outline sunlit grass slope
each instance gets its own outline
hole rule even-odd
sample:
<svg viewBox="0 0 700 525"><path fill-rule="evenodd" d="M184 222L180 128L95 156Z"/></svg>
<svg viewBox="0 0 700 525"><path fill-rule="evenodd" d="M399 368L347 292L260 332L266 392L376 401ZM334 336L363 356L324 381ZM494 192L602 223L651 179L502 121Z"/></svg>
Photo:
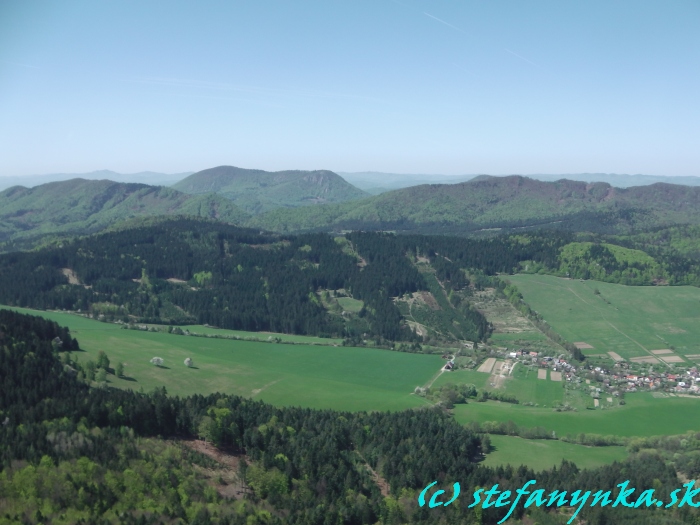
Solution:
<svg viewBox="0 0 700 525"><path fill-rule="evenodd" d="M16 309L22 312L49 318L69 327L84 351L76 354L79 361L95 360L98 351L103 350L108 354L113 368L117 362L125 363L126 380L109 375L110 386L148 391L156 387L165 386L168 392L175 395L205 394L218 391L257 398L279 405L298 405L317 408L332 408L342 410L397 410L425 405L426 401L412 393L416 386L424 384L444 364L439 356L402 353L379 349L263 343L177 335L122 329L117 325L98 322L69 314ZM164 358L164 367L156 367L149 362L155 356ZM187 368L183 363L186 357L193 358L196 368Z"/></svg>

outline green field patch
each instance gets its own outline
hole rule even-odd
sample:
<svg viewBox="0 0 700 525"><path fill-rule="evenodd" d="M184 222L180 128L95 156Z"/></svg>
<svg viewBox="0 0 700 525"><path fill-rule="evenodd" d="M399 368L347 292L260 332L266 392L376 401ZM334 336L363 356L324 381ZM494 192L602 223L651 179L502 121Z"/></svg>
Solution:
<svg viewBox="0 0 700 525"><path fill-rule="evenodd" d="M355 299L348 297L338 297L336 300L341 307L347 312L356 313L360 312L364 305L363 301Z"/></svg>
<svg viewBox="0 0 700 525"><path fill-rule="evenodd" d="M277 405L293 405L344 410L400 410L428 404L424 399L413 394L415 387L425 384L445 362L439 356L405 353L368 348L273 344L258 342L175 335L166 333L122 329L117 325L104 323L65 313L15 309L21 312L48 318L68 327L84 351L72 354L79 361L95 360L99 349L107 352L113 368L119 362L125 363L126 380L108 375L109 385L120 388L149 391L164 385L170 394L181 396L222 392L261 399ZM164 358L164 369L149 363L152 357ZM195 368L187 368L183 362L188 357L194 360Z"/></svg>
<svg viewBox="0 0 700 525"><path fill-rule="evenodd" d="M544 318L555 331L571 342L584 341L595 348L584 353L602 354L611 351L627 359L649 355L648 351L674 347L677 354L700 354L700 324L696 313L700 310L700 288L685 286L629 286L592 281L582 281L542 275L514 275L507 278L518 287L527 303Z"/></svg>
<svg viewBox="0 0 700 525"><path fill-rule="evenodd" d="M504 382L503 386L506 393L515 396L522 403L532 403L542 406L551 407L557 405L562 404L564 400L564 392L563 383L549 380L539 380L537 377L537 370L532 368L516 365L512 375Z"/></svg>
<svg viewBox="0 0 700 525"><path fill-rule="evenodd" d="M495 450L488 454L482 464L492 467L509 464L515 467L524 465L536 471L548 469L561 464L562 460L573 461L579 468L593 468L625 459L628 454L625 448L616 446L606 447L591 447L563 442L556 440L530 440L512 436L491 435L490 439Z"/></svg>
<svg viewBox="0 0 700 525"><path fill-rule="evenodd" d="M569 434L588 434L632 436L676 435L691 430L700 432L700 400L683 398L655 398L649 393L637 393L626 396L626 405L606 410L580 410L576 412L556 412L550 408L532 407L497 402L471 403L464 405L457 405L454 410L456 420L462 423L493 421L507 422L512 421L518 426L527 428L540 427L554 431L560 437Z"/></svg>

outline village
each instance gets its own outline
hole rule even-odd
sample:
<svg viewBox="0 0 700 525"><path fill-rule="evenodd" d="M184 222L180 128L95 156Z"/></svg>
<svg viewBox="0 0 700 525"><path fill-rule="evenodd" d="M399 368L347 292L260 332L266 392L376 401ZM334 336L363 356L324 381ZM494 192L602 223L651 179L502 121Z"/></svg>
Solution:
<svg viewBox="0 0 700 525"><path fill-rule="evenodd" d="M564 354L557 354L548 350L540 351L524 348L511 349L484 345L477 356L469 350L453 354L445 353L442 357L448 361L442 369L446 372L462 369L470 369L476 372L489 373L490 377L485 387L495 389L505 388L509 392L509 380L522 375L513 373L519 366L532 371L529 377L561 383L566 391L573 392L578 391L577 395L593 399L592 408L606 408L625 404L624 395L639 392L653 392L655 397L677 396L682 397L700 397L700 373L697 366L684 367L678 363L662 366L621 360L607 363L599 359L592 359L579 363L567 359ZM471 353L473 357L465 358L464 353Z"/></svg>

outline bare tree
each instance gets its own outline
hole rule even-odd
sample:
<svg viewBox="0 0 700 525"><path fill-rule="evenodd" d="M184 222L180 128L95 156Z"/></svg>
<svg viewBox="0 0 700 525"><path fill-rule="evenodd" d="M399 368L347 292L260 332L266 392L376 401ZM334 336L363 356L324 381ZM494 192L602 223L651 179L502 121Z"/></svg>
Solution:
<svg viewBox="0 0 700 525"><path fill-rule="evenodd" d="M194 363L192 359L190 358L186 358L184 361L185 366L189 367L193 367L194 365Z"/></svg>
<svg viewBox="0 0 700 525"><path fill-rule="evenodd" d="M164 362L164 361L162 358L158 357L154 357L149 361L156 366L163 366Z"/></svg>

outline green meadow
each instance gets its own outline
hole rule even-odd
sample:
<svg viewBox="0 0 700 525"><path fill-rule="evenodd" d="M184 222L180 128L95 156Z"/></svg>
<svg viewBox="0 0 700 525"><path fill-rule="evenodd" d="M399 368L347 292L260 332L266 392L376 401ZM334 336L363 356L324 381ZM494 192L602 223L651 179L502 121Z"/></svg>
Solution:
<svg viewBox="0 0 700 525"><path fill-rule="evenodd" d="M445 363L439 356L396 352L371 348L356 348L298 344L282 344L175 335L165 333L121 329L119 325L99 322L67 313L37 311L14 308L19 311L52 319L70 328L84 351L73 353L79 361L94 360L99 350L104 350L110 358L112 367L119 361L125 364L125 380L108 375L110 386L146 391L163 386L173 395L203 394L220 391L264 400L277 405L293 405L344 410L400 410L429 404L426 400L412 394L415 387L426 384ZM490 401L456 406L454 412L457 422L512 421L523 427L543 427L560 435L586 433L627 436L647 436L663 434L678 434L691 430L700 430L700 399L673 398L656 398L646 392L627 396L625 406L600 410L580 410L576 412L557 412L543 406L559 401L563 389L560 382L534 379L534 373L519 364L504 385L505 391L540 405L536 407ZM489 383L490 375L469 370L442 373L435 382L435 387L450 382L474 383L478 388L492 388ZM165 359L164 367L151 366L150 359L157 356ZM187 356L194 360L195 368L189 369L182 363Z"/></svg>
<svg viewBox="0 0 700 525"><path fill-rule="evenodd" d="M569 341L589 343L594 349L583 351L589 355L600 354L612 351L627 359L634 357L649 356L649 351L674 348L677 355L696 355L700 353L700 288L684 286L629 286L592 281L582 281L543 275L514 275L507 278L519 289L527 303L544 318L551 327Z"/></svg>
<svg viewBox="0 0 700 525"><path fill-rule="evenodd" d="M580 434L614 435L627 437L636 436L674 435L691 430L700 431L700 398L655 398L649 393L638 393L626 396L626 405L604 410L580 410L576 412L556 412L550 408L534 407L490 401L483 403L471 402L465 405L456 405L454 412L456 420L464 424L473 421L512 421L520 427L541 427L556 432L557 436Z"/></svg>
<svg viewBox="0 0 700 525"><path fill-rule="evenodd" d="M439 356L403 353L379 349L281 344L175 335L164 333L121 329L119 325L104 323L65 313L35 311L16 308L15 310L52 319L69 328L83 350L74 354L80 362L96 358L98 351L104 350L110 358L112 368L119 362L125 363L125 380L108 375L110 386L148 391L164 385L170 394L183 395L223 392L256 398L278 405L296 405L317 408L332 408L340 410L399 410L428 404L424 399L412 394L415 387L426 383L444 363ZM155 356L164 358L164 367L156 367L149 362ZM188 357L193 359L195 368L187 368L182 362Z"/></svg>
<svg viewBox="0 0 700 525"><path fill-rule="evenodd" d="M347 312L356 313L360 312L364 304L363 301L348 297L338 297L336 300L341 307Z"/></svg>
<svg viewBox="0 0 700 525"><path fill-rule="evenodd" d="M562 460L572 461L580 468L592 468L611 463L617 460L623 460L628 454L625 447L614 446L610 447L591 447L568 443L556 440L529 440L511 436L491 435L490 439L494 450L488 454L483 464L492 467L509 464L515 467L522 465L529 467L536 471L548 469L561 464Z"/></svg>

